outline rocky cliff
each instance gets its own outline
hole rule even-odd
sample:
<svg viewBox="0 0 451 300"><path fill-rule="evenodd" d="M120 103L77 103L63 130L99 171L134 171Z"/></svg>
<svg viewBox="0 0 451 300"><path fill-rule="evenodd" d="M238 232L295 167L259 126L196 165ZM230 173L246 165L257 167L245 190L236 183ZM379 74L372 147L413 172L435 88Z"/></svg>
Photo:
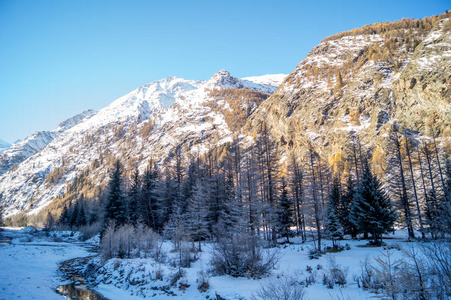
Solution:
<svg viewBox="0 0 451 300"><path fill-rule="evenodd" d="M381 138L397 124L421 135L447 137L451 136L451 36L449 16L445 14L438 17L419 20L405 20L395 23L374 24L327 38L312 50L292 72L273 95L259 107L249 120L246 126L249 131L258 131L263 121L269 127L275 140L287 150L301 151L306 144L313 143L318 150L326 155L342 151L349 133L358 133L365 144L375 145L381 142Z"/></svg>

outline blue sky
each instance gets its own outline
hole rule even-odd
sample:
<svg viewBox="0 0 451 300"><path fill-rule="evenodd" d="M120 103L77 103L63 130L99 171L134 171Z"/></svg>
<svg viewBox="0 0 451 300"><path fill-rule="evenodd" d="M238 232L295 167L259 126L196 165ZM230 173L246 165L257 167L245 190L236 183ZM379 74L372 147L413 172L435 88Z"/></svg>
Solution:
<svg viewBox="0 0 451 300"><path fill-rule="evenodd" d="M240 77L279 73L290 73L315 45L329 35L372 23L399 20L403 17L421 18L442 13L451 7L451 0L441 1L293 1L289 0L267 1L139 1L135 0L119 1L88 1L0 0L0 138L9 142L24 138L37 130L51 130L64 120L86 109L100 109L119 97L148 82L171 76L182 77L188 79L207 79L220 69L225 69L235 76Z"/></svg>

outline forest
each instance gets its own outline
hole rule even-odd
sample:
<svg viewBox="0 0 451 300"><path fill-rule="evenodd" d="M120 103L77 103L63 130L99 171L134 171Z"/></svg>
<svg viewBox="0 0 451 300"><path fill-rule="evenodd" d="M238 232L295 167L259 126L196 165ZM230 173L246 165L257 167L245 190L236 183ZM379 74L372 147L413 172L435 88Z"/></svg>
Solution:
<svg viewBox="0 0 451 300"><path fill-rule="evenodd" d="M158 251L158 240L172 241L174 250L179 253L177 265L180 269L190 267L204 243L213 243L216 254L211 263L215 274L255 278L270 274L278 259L277 248L297 237L303 242L314 241L315 248L309 251L309 258L315 259L328 252L336 252L344 250L343 239L367 239L369 246L384 246L382 235L399 230L407 230L409 241L424 241L426 245L442 245L431 250L438 257L449 254L449 240L451 224L451 164L446 144L441 144L435 139L424 140L421 144L412 139L400 128L389 135L384 146L371 149L362 144L357 134L351 133L343 150L327 159L323 158L311 145L307 145L304 153L283 155L263 122L260 134L256 134L246 147L238 139L213 149L202 155L182 153L181 148L176 148L169 164L158 166L150 160L142 174L137 167L127 172L118 158L110 169L108 186L100 200L93 205L82 199L75 200L56 221L49 214L46 227L78 229L95 228L101 231L101 254L104 259L141 257L151 252L157 257L162 254ZM415 289L414 294L425 300L426 290L444 282L425 276L422 292ZM362 287L378 290L378 280L362 277ZM437 293L450 296L449 286ZM332 241L332 246L325 246L324 239ZM441 279L450 281L449 273Z"/></svg>

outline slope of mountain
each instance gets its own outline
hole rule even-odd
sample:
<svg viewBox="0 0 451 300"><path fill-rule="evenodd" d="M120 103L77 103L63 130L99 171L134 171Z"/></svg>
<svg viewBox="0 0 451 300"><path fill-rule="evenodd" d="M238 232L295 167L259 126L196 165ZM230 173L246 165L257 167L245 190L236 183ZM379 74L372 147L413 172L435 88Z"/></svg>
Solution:
<svg viewBox="0 0 451 300"><path fill-rule="evenodd" d="M276 92L258 108L256 112L250 117L247 126L248 131L258 131L262 122L266 123L274 138L286 150L300 151L310 144L326 155L343 151L346 139L351 132L359 133L364 143L370 145L381 144L385 134L399 125L424 135L450 137L451 131L451 34L449 26L445 26L449 19L443 15L434 23L429 19L370 25L360 29L327 38L314 48L286 79Z"/></svg>
<svg viewBox="0 0 451 300"><path fill-rule="evenodd" d="M38 152L0 176L0 193L6 206L6 214L10 215L20 211L36 212L49 204L54 199L62 196L73 181L81 176L92 186L105 184L109 167L116 157L121 157L129 170L137 166L145 167L150 158L163 162L174 153L175 148L179 146L193 153L201 153L216 145L231 140L232 133L229 129L221 112L212 110L212 102L227 108L227 102L210 96L211 91L218 89L246 89L266 93L275 91L282 76L265 76L264 84L255 83L263 81L257 76L248 80L238 79L222 69L207 81L195 81L171 77L147 84L120 98L90 117L82 120L74 126L62 132ZM95 193L94 188L85 193Z"/></svg>
<svg viewBox="0 0 451 300"><path fill-rule="evenodd" d="M0 153L6 149L12 146L11 144L1 139L0 140Z"/></svg>
<svg viewBox="0 0 451 300"><path fill-rule="evenodd" d="M0 155L0 176L12 167L19 164L42 149L60 134L66 130L74 126L84 119L90 117L96 113L92 110L87 110L60 123L58 127L51 131L38 131L29 136L25 139L13 145L2 153Z"/></svg>

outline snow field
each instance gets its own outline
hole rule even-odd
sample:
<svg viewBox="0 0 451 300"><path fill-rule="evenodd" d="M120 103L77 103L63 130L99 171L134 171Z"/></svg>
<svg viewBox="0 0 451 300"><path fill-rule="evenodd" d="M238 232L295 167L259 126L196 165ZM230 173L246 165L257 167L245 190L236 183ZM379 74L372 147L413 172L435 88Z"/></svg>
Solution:
<svg viewBox="0 0 451 300"><path fill-rule="evenodd" d="M355 278L361 274L361 262L368 258L375 265L374 259L386 251L381 247L358 247L364 245L368 241L348 240L340 241L341 245L348 244L351 249L336 253L328 253L317 259L309 259L309 250L313 248L313 242L300 243L299 239L295 238L292 244L278 246L282 257L269 277L260 279L234 278L230 276L215 276L211 272L210 260L214 254L212 244L206 243L202 246L204 252L198 253L199 259L189 268L184 268L185 277L180 280L190 286L184 290L180 290L177 286L161 291L161 287L168 286L172 275L176 273L179 268L166 263L157 263L152 258L142 259L111 259L106 263L97 279L100 283L95 289L110 299L140 299L140 297L163 299L215 299L216 293L226 300L250 299L257 289L271 279L283 277L289 277L294 279L298 282L303 282L308 277L314 277L317 281L305 288L308 299L363 299L373 299L375 295L358 287ZM324 275L330 267L332 258L345 271L347 283L345 287L336 286L331 290L322 284ZM406 240L406 236L402 231L394 235L387 235L385 241L392 250L394 260L402 257L401 251L397 250ZM203 294L197 288L200 271L209 272L209 280L210 288ZM164 247L165 251L168 255L168 261L175 260L178 253L169 253L173 245L169 242L165 242ZM162 274L163 280L156 279L157 272ZM325 241L324 246L332 246L331 241ZM307 266L311 267L312 271L307 271Z"/></svg>

